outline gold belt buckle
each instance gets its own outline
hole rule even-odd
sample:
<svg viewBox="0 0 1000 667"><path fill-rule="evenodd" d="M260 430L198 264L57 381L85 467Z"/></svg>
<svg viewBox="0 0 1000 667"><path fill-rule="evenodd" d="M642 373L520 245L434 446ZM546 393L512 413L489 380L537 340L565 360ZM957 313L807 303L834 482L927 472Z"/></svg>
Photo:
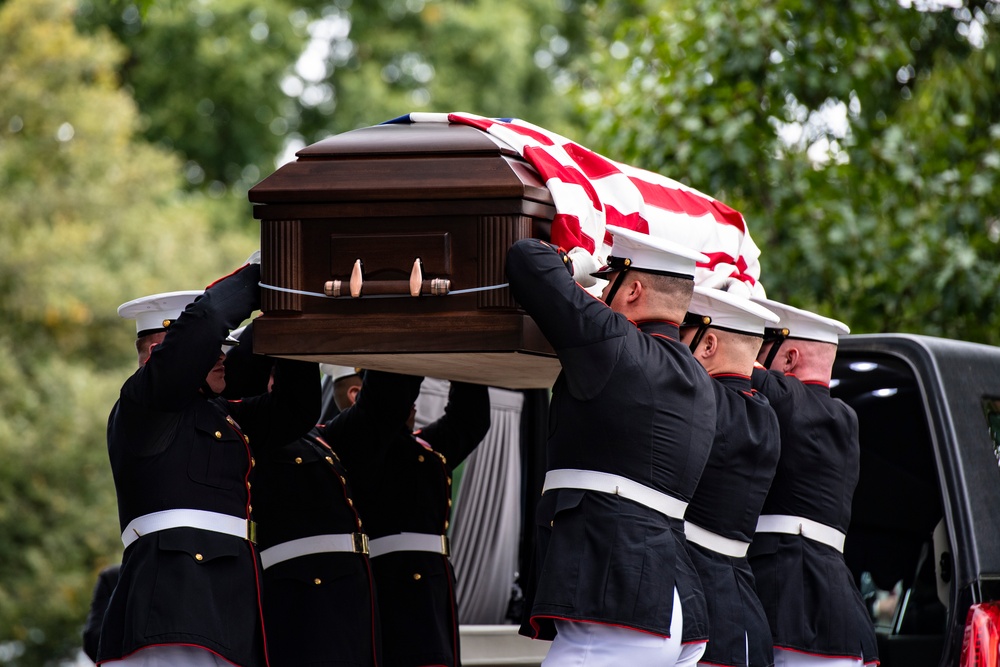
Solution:
<svg viewBox="0 0 1000 667"><path fill-rule="evenodd" d="M256 535L256 522L252 520L247 520L247 528L246 539L255 545L257 544Z"/></svg>
<svg viewBox="0 0 1000 667"><path fill-rule="evenodd" d="M441 536L441 553L446 556L450 557L450 542L449 538L446 534Z"/></svg>
<svg viewBox="0 0 1000 667"><path fill-rule="evenodd" d="M354 552L367 555L369 552L369 540L367 535L363 533L352 533L353 544Z"/></svg>

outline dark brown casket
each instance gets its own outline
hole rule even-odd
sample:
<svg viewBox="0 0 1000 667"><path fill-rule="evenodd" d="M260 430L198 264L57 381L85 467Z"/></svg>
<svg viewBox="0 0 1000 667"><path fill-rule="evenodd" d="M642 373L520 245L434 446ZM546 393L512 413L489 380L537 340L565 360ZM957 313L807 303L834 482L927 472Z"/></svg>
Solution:
<svg viewBox="0 0 1000 667"><path fill-rule="evenodd" d="M484 132L461 124L376 125L338 135L298 151L296 161L283 166L248 192L261 228L263 315L255 321L255 350L264 354L493 385L512 389L550 387L560 368L552 350L531 319L515 303L505 286L505 255L512 242L525 237L546 238L555 211L551 196L532 166L511 149L498 144Z"/></svg>

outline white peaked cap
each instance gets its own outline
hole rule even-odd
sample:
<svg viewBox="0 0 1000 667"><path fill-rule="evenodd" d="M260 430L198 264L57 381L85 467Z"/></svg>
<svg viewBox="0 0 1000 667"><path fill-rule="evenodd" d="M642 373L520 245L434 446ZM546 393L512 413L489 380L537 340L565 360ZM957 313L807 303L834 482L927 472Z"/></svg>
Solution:
<svg viewBox="0 0 1000 667"><path fill-rule="evenodd" d="M610 255L617 258L630 260L627 268L652 271L659 271L693 277L697 262L707 263L710 259L702 253L671 241L618 226L609 225L605 228L614 236Z"/></svg>
<svg viewBox="0 0 1000 667"><path fill-rule="evenodd" d="M126 319L136 319L137 336L141 336L166 330L174 320L178 318L188 304L192 302L204 292L200 290L190 290L161 293L138 298L127 302L119 306L117 311L119 316Z"/></svg>
<svg viewBox="0 0 1000 667"><path fill-rule="evenodd" d="M359 369L354 367L341 366L322 363L318 365L323 374L330 377L333 382L339 379L359 374Z"/></svg>
<svg viewBox="0 0 1000 667"><path fill-rule="evenodd" d="M753 298L752 300L777 314L780 318L780 326L789 331L788 338L811 340L835 344L839 344L839 336L850 333L849 327L842 322L771 300L762 298Z"/></svg>
<svg viewBox="0 0 1000 667"><path fill-rule="evenodd" d="M771 327L779 322L779 316L770 310L746 297L711 288L695 286L688 313L711 318L710 326L747 334L763 336L765 327Z"/></svg>

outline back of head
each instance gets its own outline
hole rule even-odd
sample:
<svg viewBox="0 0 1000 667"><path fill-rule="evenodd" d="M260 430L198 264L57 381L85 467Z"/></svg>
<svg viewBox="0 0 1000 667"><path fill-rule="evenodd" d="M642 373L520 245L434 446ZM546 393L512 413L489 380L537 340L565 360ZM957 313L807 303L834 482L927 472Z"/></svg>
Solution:
<svg viewBox="0 0 1000 667"><path fill-rule="evenodd" d="M700 262L707 262L709 258L701 253L671 241L633 230L609 225L606 229L612 234L613 242L607 265L592 275L601 279L617 273L606 297L607 304L611 304L618 289L625 281L634 280L640 282L649 293L647 307L651 315L679 321L686 310L690 300L696 266Z"/></svg>
<svg viewBox="0 0 1000 667"><path fill-rule="evenodd" d="M780 326L765 331L765 341L773 343L765 366L771 367L772 360L793 349L797 351L796 367L792 372L801 379L828 382L836 354L840 336L850 333L849 327L842 322L772 300L754 297L753 301L776 313L780 318Z"/></svg>
<svg viewBox="0 0 1000 667"><path fill-rule="evenodd" d="M694 290L683 325L686 330L696 328L698 333L692 338L692 352L696 351L696 347L705 332L711 332L718 343L718 349L711 363L711 373L725 372L749 375L762 343L765 329L778 323L779 319L775 313L739 294L698 286Z"/></svg>
<svg viewBox="0 0 1000 667"><path fill-rule="evenodd" d="M203 293L200 291L190 290L160 293L137 298L120 305L117 310L120 317L127 319L134 319L136 323L136 343L139 365L143 365L148 358L151 346L160 343L172 324L176 321L187 306Z"/></svg>
<svg viewBox="0 0 1000 667"><path fill-rule="evenodd" d="M693 281L688 279L642 272L635 278L652 290L651 297L657 308L665 310L678 310L681 315L688 310L692 298L694 286Z"/></svg>
<svg viewBox="0 0 1000 667"><path fill-rule="evenodd" d="M339 412L350 407L354 401L352 396L357 394L350 389L359 388L362 384L361 369L358 368L321 363L320 369L333 385L334 402Z"/></svg>

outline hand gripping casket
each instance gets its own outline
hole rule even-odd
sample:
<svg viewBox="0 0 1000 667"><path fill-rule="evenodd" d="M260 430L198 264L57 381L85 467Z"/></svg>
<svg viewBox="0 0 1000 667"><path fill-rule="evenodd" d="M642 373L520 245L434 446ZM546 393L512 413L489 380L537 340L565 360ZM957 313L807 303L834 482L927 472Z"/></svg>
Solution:
<svg viewBox="0 0 1000 667"><path fill-rule="evenodd" d="M555 213L550 193L534 169L515 152L474 128L453 123L374 126L337 135L298 151L296 161L285 165L249 191L261 229L263 315L255 322L255 351L270 355L473 382L515 389L551 386L560 368L552 350L531 319L512 300L504 272L506 252L514 241L527 237L548 238L549 224Z"/></svg>

